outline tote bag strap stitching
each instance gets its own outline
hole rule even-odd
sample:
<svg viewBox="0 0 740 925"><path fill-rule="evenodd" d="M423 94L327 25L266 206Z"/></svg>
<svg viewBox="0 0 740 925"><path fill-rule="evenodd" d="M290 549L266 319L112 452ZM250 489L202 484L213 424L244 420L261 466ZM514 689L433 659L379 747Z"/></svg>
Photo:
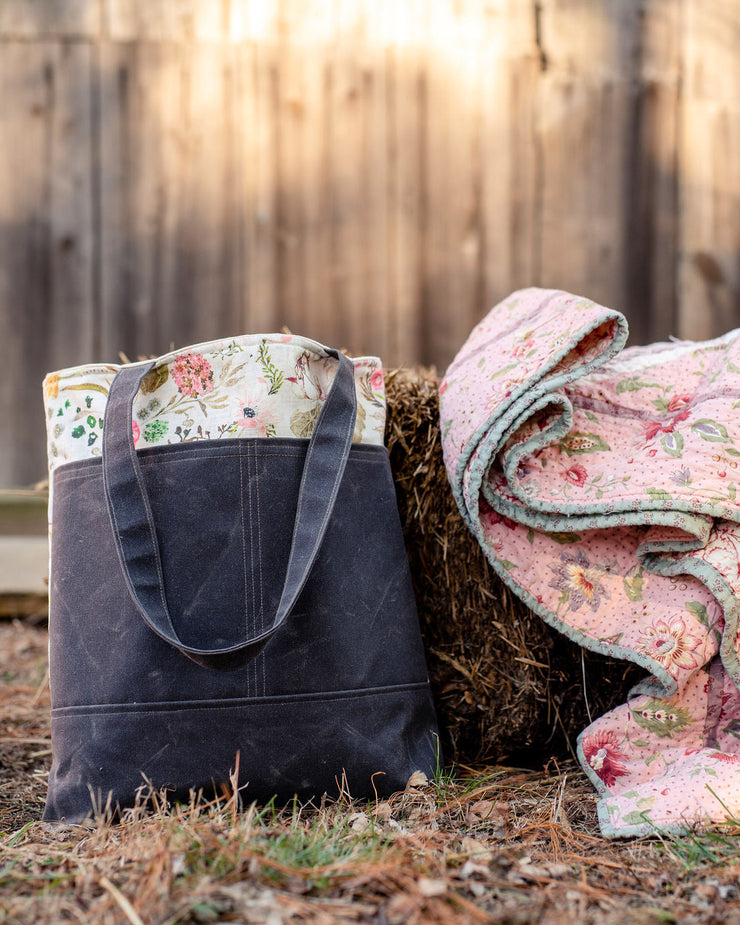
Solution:
<svg viewBox="0 0 740 925"><path fill-rule="evenodd" d="M324 417L339 416L342 411L340 401L344 393L339 388L348 375L352 375L352 404L351 415L344 425L343 434L339 435L343 441L341 452L342 458L346 459L351 445L351 439L354 432L356 404L354 397L354 372L350 361L337 351L328 351L339 360L339 367L336 376L318 419L314 433L318 432L324 422ZM294 549L296 536L303 523L304 500L307 494L304 488L313 463L313 456L316 444L312 439L307 451L299 494L294 530ZM324 516L318 528L318 535L322 536L332 512L343 473L343 469L335 472ZM314 550L314 557L318 550L318 545ZM291 569L291 564L289 560L288 573Z"/></svg>
<svg viewBox="0 0 740 925"><path fill-rule="evenodd" d="M158 547L158 542L150 504L146 492L140 468L135 457L136 452L131 428L129 428L130 434L127 444L132 469L134 473L141 498L142 505L145 515L151 546L155 551ZM159 588L159 593L162 610L171 631L175 635L175 629L172 623L166 601L164 590L164 578L159 555L155 555L154 560ZM130 415L133 419L133 404L136 392L130 396Z"/></svg>
<svg viewBox="0 0 740 925"><path fill-rule="evenodd" d="M339 361L339 368L320 414L307 451L302 475L291 547L283 590L277 612L284 614L275 626L280 625L292 610L305 584L318 551L335 504L354 432L356 412L356 398L354 382L354 368L346 357L335 351L328 352ZM343 461L340 467L334 467L332 482L322 519L314 532L303 525L313 512L309 511L308 518L304 518L308 483L311 478L318 479L318 474L313 474L315 450L321 444L315 438L332 424L340 421L341 427L336 437L342 440L341 449L337 456ZM304 545L302 533L306 533L305 545L309 545L309 557L296 566L296 560ZM312 531L317 541L310 545L309 540ZM299 572L297 581L292 577L295 571Z"/></svg>
<svg viewBox="0 0 740 925"><path fill-rule="evenodd" d="M133 403L141 380L156 364L152 362L141 367L137 379L136 386L128 399L127 417L128 421L128 431L125 443L130 459L132 471L136 481L149 535L151 551L150 559L156 572L161 608L161 615L171 634L176 637L176 633L168 610L164 593L164 582L160 559L157 553L158 543L151 509L143 482L140 468L137 461L131 426L133 415ZM103 465L103 477L109 513L115 524L114 534L119 557L123 562L123 551L121 543L121 534L116 507L111 500L109 468ZM124 574L129 591L138 598L128 567L124 567ZM111 401L125 403L127 395L123 393L109 394L109 408ZM102 441L105 447L105 429ZM131 375L131 370L125 371L127 376Z"/></svg>

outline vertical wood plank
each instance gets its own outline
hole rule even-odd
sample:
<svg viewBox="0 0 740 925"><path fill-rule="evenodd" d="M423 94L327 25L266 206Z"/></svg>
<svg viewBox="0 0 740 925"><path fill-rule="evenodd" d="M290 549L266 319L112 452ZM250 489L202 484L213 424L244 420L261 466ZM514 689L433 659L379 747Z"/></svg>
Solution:
<svg viewBox="0 0 740 925"><path fill-rule="evenodd" d="M41 478L45 470L45 437L39 384L46 371L90 360L94 339L92 311L92 237L90 101L91 87L90 46L84 45L3 42L0 57L0 324L0 362L7 387L0 391L0 407L9 437L0 456L0 485L23 485Z"/></svg>
<svg viewBox="0 0 740 925"><path fill-rule="evenodd" d="M536 127L541 66L536 41L534 12L530 4L509 0L501 0L494 4L488 3L484 51L480 76L482 99L482 170L481 211L483 226L482 283L482 311L486 310L513 290L539 282L539 156Z"/></svg>
<svg viewBox="0 0 740 925"><path fill-rule="evenodd" d="M365 21L358 15L361 11L346 0L339 0L337 11L337 26L336 43L332 60L331 104L331 257L333 314L336 320L338 344L351 351L362 350L363 317L365 306L363 268L369 256L365 252L363 208L366 204L362 187L364 158L363 141L363 125L367 101L364 95L361 60L364 55Z"/></svg>
<svg viewBox="0 0 740 925"><path fill-rule="evenodd" d="M117 41L177 41L217 42L227 37L229 26L229 14L226 0L137 0L105 0L105 26L107 38Z"/></svg>
<svg viewBox="0 0 740 925"><path fill-rule="evenodd" d="M277 80L278 102L277 114L276 189L277 204L276 305L280 325L287 325L293 332L316 336L303 325L302 309L304 296L304 263L302 251L304 230L302 186L302 148L306 117L303 80L304 70L301 49L292 45L285 37L279 46Z"/></svg>
<svg viewBox="0 0 740 925"><path fill-rule="evenodd" d="M542 163L541 252L541 279L545 285L567 289L630 313L627 298L627 243L620 229L624 228L631 189L627 153L630 149L632 90L637 33L639 28L638 5L634 0L620 4L604 0L586 5L578 0L542 0L541 49L544 64L538 122Z"/></svg>
<svg viewBox="0 0 740 925"><path fill-rule="evenodd" d="M238 229L241 255L237 261L240 268L238 278L244 298L240 330L256 332L279 330L283 322L277 308L278 290L277 267L277 182L278 56L274 49L264 44L242 44L236 48L235 145L235 179L234 196L239 206Z"/></svg>
<svg viewBox="0 0 740 925"><path fill-rule="evenodd" d="M388 193L389 222L388 227L389 279L391 311L385 360L390 366L410 364L409 357L421 357L422 313L422 258L421 235L423 227L424 103L424 91L423 10L419 9L415 21L419 41L412 41L411 26L401 21L395 24L399 31L389 66L388 109L389 136L388 143L389 188Z"/></svg>
<svg viewBox="0 0 740 925"><path fill-rule="evenodd" d="M51 125L51 161L47 168L50 193L51 265L52 290L45 314L44 337L48 362L63 366L78 364L92 359L97 332L94 278L97 247L94 238L92 93L95 76L92 46L86 43L60 43L51 49L54 74L54 100Z"/></svg>
<svg viewBox="0 0 740 925"><path fill-rule="evenodd" d="M330 343L336 340L334 318L331 219L332 200L331 191L331 53L327 44L322 43L315 46L311 62L302 61L303 118L300 151L300 195L302 216L301 244L303 292L301 306L292 306L295 329L313 330L313 336ZM298 311L302 318L298 322Z"/></svg>
<svg viewBox="0 0 740 925"><path fill-rule="evenodd" d="M679 300L679 330L682 337L698 339L716 336L740 324L740 103L740 62L737 51L740 34L740 7L730 0L714 0L710 3L685 0L684 92L679 160L681 192Z"/></svg>
<svg viewBox="0 0 740 925"><path fill-rule="evenodd" d="M429 40L427 48L425 175L426 218L424 280L425 322L423 336L424 359L446 365L464 340L476 319L483 313L480 264L481 254L481 101L478 77L480 66L480 47L476 40L476 29L483 4L472 4L453 9L448 3L434 1L430 3Z"/></svg>
<svg viewBox="0 0 740 925"><path fill-rule="evenodd" d="M0 4L0 37L37 39L94 37L98 35L101 27L100 6L97 0L6 0Z"/></svg>
<svg viewBox="0 0 740 925"><path fill-rule="evenodd" d="M175 247L180 218L179 185L184 139L182 78L176 48L150 43L104 43L101 49L100 111L101 115L100 155L101 167L101 347L105 360L115 360L121 350L131 357L166 351L176 336L168 323L177 293L170 284L175 272ZM188 323L179 325L179 332L186 334Z"/></svg>
<svg viewBox="0 0 740 925"><path fill-rule="evenodd" d="M280 2L256 3L252 0L230 0L228 7L227 33L230 40L235 43L250 42L264 46L274 45L278 41L280 18Z"/></svg>
<svg viewBox="0 0 740 925"><path fill-rule="evenodd" d="M632 98L630 143L626 197L627 211L623 232L626 243L627 269L627 304L632 342L645 343L666 339L677 330L677 293L676 289L678 197L677 152L679 121L679 99L681 76L681 4L664 0L651 0L643 6L637 37L635 71L635 88Z"/></svg>
<svg viewBox="0 0 740 925"><path fill-rule="evenodd" d="M25 403L20 397L30 396L34 378L36 394L32 407L40 412L41 398L38 383L44 357L39 332L43 330L51 285L50 254L48 153L50 145L53 73L48 46L4 42L0 56L0 201L0 342L0 353L5 384L16 384L0 390L0 411L13 440L7 442L0 456L0 485L24 485L41 475L37 425L42 415L34 414L34 420L22 413Z"/></svg>
<svg viewBox="0 0 740 925"><path fill-rule="evenodd" d="M388 208L389 165L388 160L388 84L387 57L384 45L369 39L362 62L361 79L361 91L364 104L362 152L362 171L359 179L363 195L363 211L365 216L363 232L361 275L359 281L364 297L361 322L355 338L356 349L360 352L379 355L386 365L390 364L391 331L393 315L390 302L388 236L389 215Z"/></svg>
<svg viewBox="0 0 740 925"><path fill-rule="evenodd" d="M425 362L439 356L443 361L441 366L446 366L451 347L455 342L453 313L460 309L452 304L452 264L449 235L451 217L449 213L452 197L451 132L453 115L448 65L437 43L446 31L451 37L453 24L452 15L443 2L429 2L429 18L424 67L424 141L423 170L424 222L422 229L422 292L424 319L421 335L421 349ZM430 41L432 34L438 39L433 46Z"/></svg>
<svg viewBox="0 0 740 925"><path fill-rule="evenodd" d="M240 312L240 295L231 291L230 267L237 251L232 237L231 204L234 189L229 187L229 157L230 153L228 96L231 91L231 65L227 49L200 43L181 50L178 58L183 104L175 136L180 140L178 190L179 209L174 256L170 286L175 298L165 296L164 303L171 308L170 327L188 342L196 342L233 334Z"/></svg>
<svg viewBox="0 0 740 925"><path fill-rule="evenodd" d="M101 110L111 122L102 136L103 283L102 287L103 341L107 354L163 352L175 346L231 334L240 325L246 299L234 274L233 264L241 258L234 201L234 140L230 99L235 90L232 57L217 46L146 43L131 45L106 44Z"/></svg>

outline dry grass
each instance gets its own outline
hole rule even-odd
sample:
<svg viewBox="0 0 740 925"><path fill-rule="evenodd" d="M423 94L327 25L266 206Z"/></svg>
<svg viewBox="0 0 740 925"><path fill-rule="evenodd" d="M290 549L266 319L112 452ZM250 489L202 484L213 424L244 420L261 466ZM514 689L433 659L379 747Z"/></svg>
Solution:
<svg viewBox="0 0 740 925"><path fill-rule="evenodd" d="M102 818L84 827L45 827L40 820L49 763L48 689L45 678L47 634L44 626L0 621L0 695L4 720L0 744L0 923L74 922L137 925L216 922L280 923L399 923L604 923L608 925L658 925L662 923L740 923L740 848L733 830L678 840L673 838L607 843L597 835L594 792L576 767L553 765L544 772L489 767L410 786L405 792L375 804L341 803L323 807L249 808L239 812L234 794L212 805L170 806L161 801L158 812L131 811L117 826Z"/></svg>

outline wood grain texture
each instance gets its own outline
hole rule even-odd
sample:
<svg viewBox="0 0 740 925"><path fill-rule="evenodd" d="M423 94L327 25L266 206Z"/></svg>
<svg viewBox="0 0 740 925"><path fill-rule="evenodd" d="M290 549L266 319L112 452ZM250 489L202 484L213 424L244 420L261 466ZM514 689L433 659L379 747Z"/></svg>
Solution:
<svg viewBox="0 0 740 925"><path fill-rule="evenodd" d="M93 149L91 111L93 71L89 44L3 42L0 48L0 301L0 361L3 372L0 406L8 437L0 454L0 485L25 485L44 477L45 432L39 384L46 370L93 360L94 341L93 264L95 249L92 204Z"/></svg>
<svg viewBox="0 0 740 925"><path fill-rule="evenodd" d="M379 353L387 366L426 363L443 369L489 306L522 285L560 286L626 312L633 344L680 336L712 337L740 323L740 8L734 0L280 0L11 0L0 1L0 360L4 373L0 410L15 436L0 454L0 486L26 484L44 473L43 423L17 397L36 394L43 373L66 365L150 354L244 331L292 330L358 353Z"/></svg>
<svg viewBox="0 0 740 925"><path fill-rule="evenodd" d="M703 3L696 0L685 0L686 6L683 54L684 82L681 110L682 127L679 150L680 178L680 258L678 296L679 331L683 337L699 339L716 336L737 325L740 306L740 60L737 53L740 40L740 6L730 0Z"/></svg>
<svg viewBox="0 0 740 925"><path fill-rule="evenodd" d="M101 13L101 3L97 0L0 0L0 38L25 39L54 39L97 38L102 30Z"/></svg>

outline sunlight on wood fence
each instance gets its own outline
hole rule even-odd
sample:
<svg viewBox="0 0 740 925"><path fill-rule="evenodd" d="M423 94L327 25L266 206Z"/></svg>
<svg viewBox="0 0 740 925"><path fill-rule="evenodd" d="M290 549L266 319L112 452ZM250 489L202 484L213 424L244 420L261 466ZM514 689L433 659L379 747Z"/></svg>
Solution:
<svg viewBox="0 0 740 925"><path fill-rule="evenodd" d="M4 374L0 410L12 439L0 452L0 485L24 484L44 473L39 381L44 371L91 360L116 360L120 349L133 356L245 331L291 330L359 352L378 352L388 365L448 362L478 317L512 289L532 284L563 287L627 312L636 342L680 335L703 339L736 325L740 310L740 5L731 0L188 0L6 0L0 3L0 359Z"/></svg>

